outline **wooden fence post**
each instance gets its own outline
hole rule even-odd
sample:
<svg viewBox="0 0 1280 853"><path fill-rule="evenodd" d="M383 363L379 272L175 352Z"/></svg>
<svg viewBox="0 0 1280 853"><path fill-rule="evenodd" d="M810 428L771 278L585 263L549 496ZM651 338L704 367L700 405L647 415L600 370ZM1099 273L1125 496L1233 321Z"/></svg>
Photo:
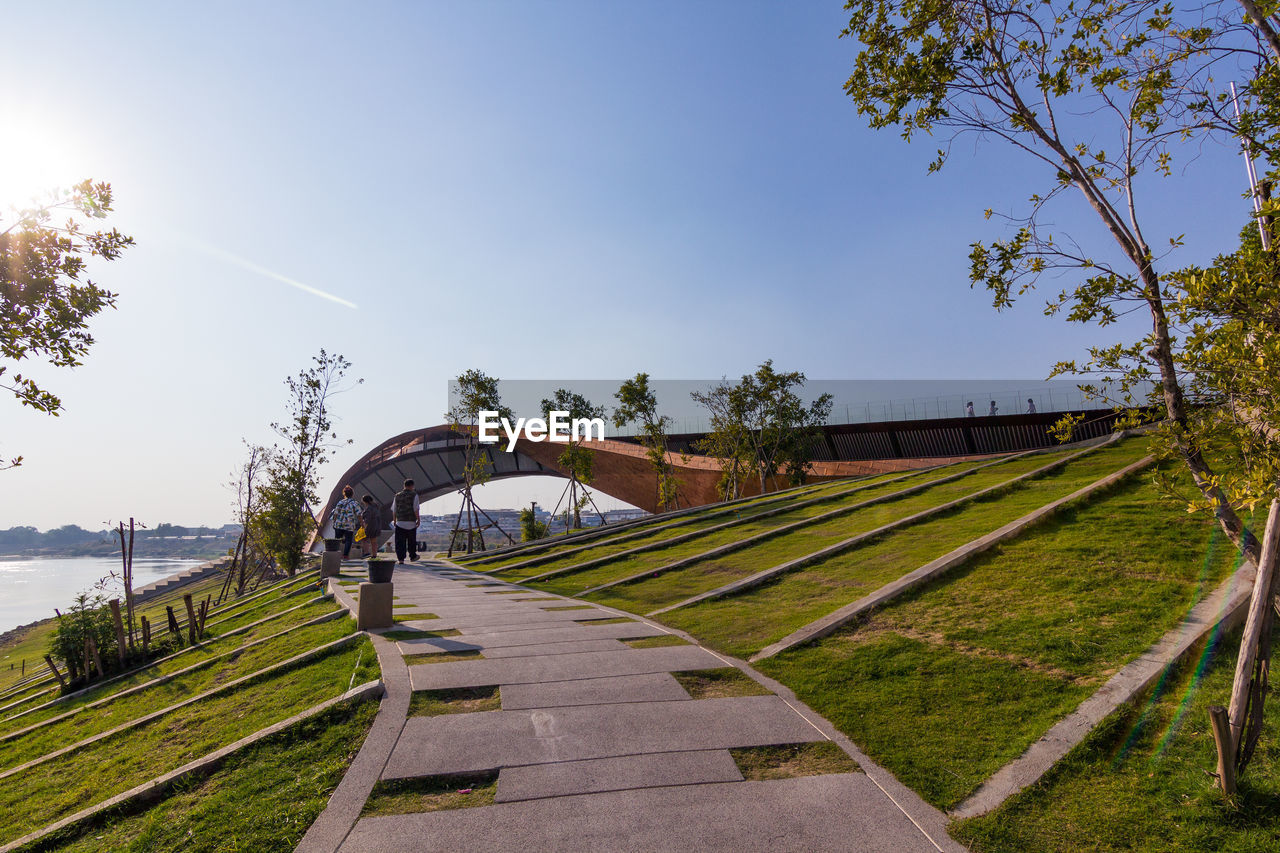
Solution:
<svg viewBox="0 0 1280 853"><path fill-rule="evenodd" d="M149 621L145 615L140 617L141 623L142 637L143 653L145 657L149 652L150 630L150 625Z"/></svg>
<svg viewBox="0 0 1280 853"><path fill-rule="evenodd" d="M58 681L62 690L65 692L67 684L64 678L55 665L52 659L49 655L45 655L44 659Z"/></svg>
<svg viewBox="0 0 1280 853"><path fill-rule="evenodd" d="M1227 709L1216 705L1209 707L1214 739L1217 750L1217 775L1220 787L1227 796L1233 796L1236 789L1235 762L1235 740L1231 731Z"/></svg>
<svg viewBox="0 0 1280 853"><path fill-rule="evenodd" d="M92 634L87 636L86 641L99 677L105 676L105 671L103 667L96 640Z"/></svg>
<svg viewBox="0 0 1280 853"><path fill-rule="evenodd" d="M1255 664L1258 659L1261 635L1271 622L1269 617L1276 575L1277 551L1280 546L1280 498L1272 501L1261 547L1257 573L1242 638L1228 709L1228 717L1232 741L1231 752L1235 756L1241 743L1247 708L1252 698L1255 703L1261 703L1264 699L1262 692L1256 689Z"/></svg>
<svg viewBox="0 0 1280 853"><path fill-rule="evenodd" d="M126 662L127 647L119 599L112 599L109 603L113 621L117 645L118 659L122 670Z"/></svg>
<svg viewBox="0 0 1280 853"><path fill-rule="evenodd" d="M183 599L188 619L188 631L190 643L194 644L198 641L197 632L197 620L192 595L188 593L183 595Z"/></svg>
<svg viewBox="0 0 1280 853"><path fill-rule="evenodd" d="M182 646L181 630L174 612L172 606L166 605L166 610L168 622L168 626L170 633L176 637L179 645Z"/></svg>

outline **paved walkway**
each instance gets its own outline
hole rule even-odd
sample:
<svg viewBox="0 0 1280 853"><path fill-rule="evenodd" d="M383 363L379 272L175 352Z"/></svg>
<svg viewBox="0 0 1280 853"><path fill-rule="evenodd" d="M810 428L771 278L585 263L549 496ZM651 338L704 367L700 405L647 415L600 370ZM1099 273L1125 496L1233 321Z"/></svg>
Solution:
<svg viewBox="0 0 1280 853"><path fill-rule="evenodd" d="M554 851L962 851L945 833L946 817L905 788L781 686L738 662L693 644L635 648L622 641L677 632L613 610L500 582L444 562L425 561L397 568L394 579L399 613L429 612L437 618L403 622L403 627L460 632L450 637L391 640L374 635L387 690L373 728L341 784L298 848L302 851L502 850ZM494 805L392 816L360 817L375 781L499 770ZM745 781L729 752L730 748L835 740L865 771L765 781ZM411 692L492 685L500 687L501 710L437 716L408 716ZM768 695L693 699L670 673L735 666L772 692ZM407 664L403 656L478 650L473 659ZM349 591L336 587L338 599L355 610Z"/></svg>

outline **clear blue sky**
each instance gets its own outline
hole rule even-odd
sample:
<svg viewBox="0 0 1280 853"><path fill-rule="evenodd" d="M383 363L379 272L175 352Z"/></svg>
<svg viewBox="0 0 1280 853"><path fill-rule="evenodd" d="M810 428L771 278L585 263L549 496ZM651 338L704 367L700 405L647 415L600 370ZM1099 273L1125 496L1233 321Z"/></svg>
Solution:
<svg viewBox="0 0 1280 853"><path fill-rule="evenodd" d="M903 143L894 132L871 132L842 91L857 45L837 38L844 19L840 2L468 3L26 3L6 6L0 77L0 207L42 186L92 178L112 181L118 198L116 224L139 244L95 277L120 294L119 306L92 322L97 342L81 369L30 371L63 397L67 411L54 420L0 399L0 455L27 457L21 469L0 473L0 525L96 524L133 515L149 523L222 523L230 518L230 493L223 487L241 458L241 438L267 442L270 422L284 417L284 380L322 347L345 354L366 382L336 400L339 431L354 441L327 470L324 487L363 452L394 433L443 421L448 379L471 367L505 378L738 376L766 358L816 378L1044 377L1053 362L1126 333L1075 328L1041 316L1039 299L1000 315L966 282L968 243L1004 233L982 210L1013 210L1048 183L1039 169L1006 149L960 144L942 175L925 175L935 142ZM1229 249L1245 217L1242 162L1236 151L1210 147L1183 173L1149 188L1150 242L1185 232L1187 263ZM1085 241L1106 242L1074 197L1058 220ZM283 278L337 296L355 309L290 285Z"/></svg>

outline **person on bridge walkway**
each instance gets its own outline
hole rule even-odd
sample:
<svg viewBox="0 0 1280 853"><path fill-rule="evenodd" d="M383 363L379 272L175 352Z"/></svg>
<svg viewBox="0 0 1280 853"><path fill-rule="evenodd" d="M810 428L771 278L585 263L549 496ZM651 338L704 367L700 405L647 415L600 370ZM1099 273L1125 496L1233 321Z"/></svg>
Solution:
<svg viewBox="0 0 1280 853"><path fill-rule="evenodd" d="M1027 401L1028 405L1027 414L1035 414L1037 411L1034 400L1033 398L1028 398Z"/></svg>
<svg viewBox="0 0 1280 853"><path fill-rule="evenodd" d="M394 535L395 547L398 562L404 564L407 552L411 561L418 561L416 532L420 524L420 508L419 499L414 488L414 480L407 478L404 482L404 489L393 496Z"/></svg>
<svg viewBox="0 0 1280 853"><path fill-rule="evenodd" d="M381 534L382 524L381 511L371 494L365 494L362 499L363 507L361 521L364 533L364 537L361 541L362 554L367 558L377 556L377 537Z"/></svg>
<svg viewBox="0 0 1280 853"><path fill-rule="evenodd" d="M998 410L997 405L995 400L991 400L988 415L990 416L994 416L998 414Z"/></svg>
<svg viewBox="0 0 1280 853"><path fill-rule="evenodd" d="M353 499L354 489L349 485L343 488L343 498L335 505L333 513L333 524L335 537L342 540L342 556L344 560L348 559L353 542L355 533L360 524L361 506Z"/></svg>

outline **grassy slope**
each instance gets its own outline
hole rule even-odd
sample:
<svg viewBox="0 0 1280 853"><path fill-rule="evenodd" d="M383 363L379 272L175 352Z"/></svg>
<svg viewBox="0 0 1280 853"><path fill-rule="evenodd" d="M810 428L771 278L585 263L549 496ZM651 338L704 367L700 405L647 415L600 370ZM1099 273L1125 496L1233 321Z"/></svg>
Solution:
<svg viewBox="0 0 1280 853"><path fill-rule="evenodd" d="M926 521L895 532L741 594L664 614L664 620L678 627L698 633L712 645L736 655L747 656L804 625L957 548L1095 480L1141 455L1142 447L1128 444L1089 455L1044 477L1025 482L1013 491L971 503ZM604 599L604 603L626 607L621 601ZM625 587L618 591L619 598L629 592Z"/></svg>
<svg viewBox="0 0 1280 853"><path fill-rule="evenodd" d="M99 851L105 849L135 853L169 850L197 853L208 851L291 851L324 807L363 741L379 705L375 702L363 702L337 707L319 717L270 738L237 755L207 779L188 785L147 810L118 814L67 834L46 849L61 851Z"/></svg>
<svg viewBox="0 0 1280 853"><path fill-rule="evenodd" d="M1215 547L1211 523L1166 504L1142 482L1134 482L1107 499L1065 515L873 615L869 621L813 644L762 662L759 667L790 687L934 805L951 808L1096 688L1104 678L1136 656L1177 623L1186 610L1230 571L1234 562L1229 548Z"/></svg>
<svg viewBox="0 0 1280 853"><path fill-rule="evenodd" d="M882 495L902 490L916 484L952 474L955 470L948 469L943 471L929 471L892 483L881 483L882 478L845 485L840 489L832 490L830 494L849 493L806 507L787 507L814 497L806 493L792 500L758 508L740 507L735 514L712 519L701 519L694 523L620 542L603 541L597 546L531 567L501 570L494 573L503 579L516 580L603 557L609 557L641 545L663 542L676 536L728 524L732 526L722 530L703 534L686 543L678 543L611 563L604 571L610 576L621 576L639 571L650 565L659 565L790 522L812 517ZM759 519L761 514L780 509L787 511Z"/></svg>
<svg viewBox="0 0 1280 853"><path fill-rule="evenodd" d="M1117 712L1037 784L1014 798L993 814L959 823L952 832L978 853L1108 851L1258 853L1280 849L1280 726L1274 692L1269 701L1268 718L1258 749L1241 781L1236 803L1226 802L1207 774L1217 764L1206 707L1224 702L1229 694L1239 640L1238 632L1198 660L1192 660L1167 679L1147 702Z"/></svg>
<svg viewBox="0 0 1280 853"><path fill-rule="evenodd" d="M376 658L367 639L352 647L343 648L311 663L166 715L159 720L112 737L0 781L0 841L9 841L78 809L89 806L175 768L346 690L354 674L354 683L362 683L377 676Z"/></svg>

